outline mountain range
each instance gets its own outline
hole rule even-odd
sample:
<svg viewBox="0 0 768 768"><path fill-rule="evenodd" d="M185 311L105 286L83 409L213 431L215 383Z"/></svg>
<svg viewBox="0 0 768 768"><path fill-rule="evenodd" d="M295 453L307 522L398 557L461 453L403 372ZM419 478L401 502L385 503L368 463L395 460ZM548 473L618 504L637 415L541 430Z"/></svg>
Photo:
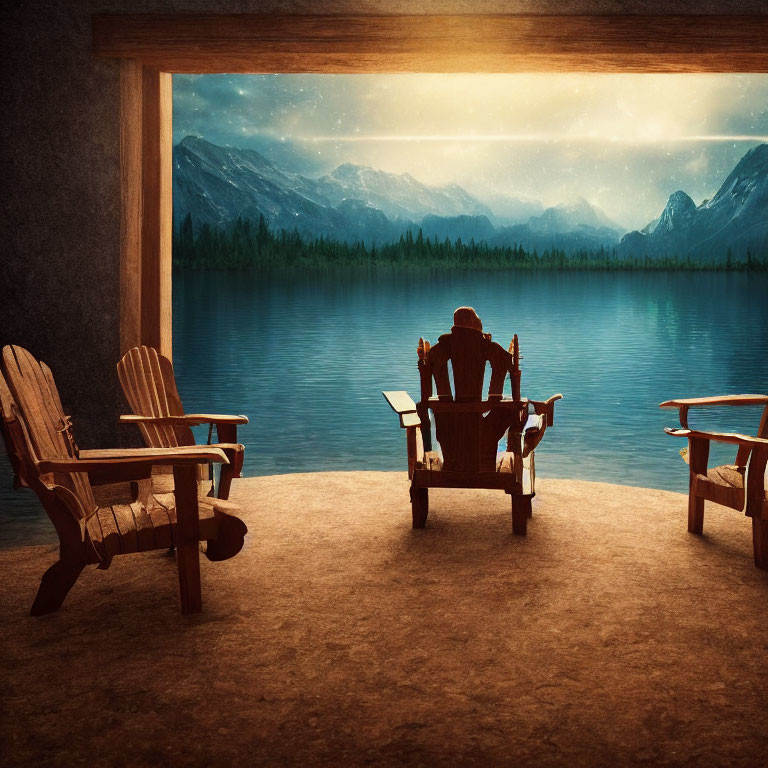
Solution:
<svg viewBox="0 0 768 768"><path fill-rule="evenodd" d="M582 198L545 210L540 202L497 195L492 198L495 210L456 184L437 187L424 184L409 174L394 174L349 163L342 164L329 174L314 179L282 169L254 150L219 146L190 135L174 147L173 201L175 226L189 214L196 228L203 224L224 225L241 217L255 219L263 215L274 229L297 229L302 235L330 237L345 241L392 242L410 229L415 235L421 228L424 237L485 241L497 245L525 242L545 247L571 240L580 247L616 245L623 230Z"/></svg>
<svg viewBox="0 0 768 768"><path fill-rule="evenodd" d="M256 151L218 146L197 137L187 137L174 147L174 176L173 180L174 222L178 223L189 214L196 226L202 224L222 225L241 217L256 219L262 214L274 229L297 229L301 234L313 237L324 236L349 241L387 242L398 239L401 234L428 216L447 217L492 217L491 210L459 186L432 187L421 183L408 174L395 175L363 166L343 164L328 175L313 179L278 168ZM452 222L453 228L460 227L460 222Z"/></svg>
<svg viewBox="0 0 768 768"><path fill-rule="evenodd" d="M689 258L693 261L727 261L729 251L734 259L742 259L749 250L754 255L764 255L768 250L768 144L762 144L746 152L713 197L697 206L688 194L680 189L672 194L660 216L641 230L628 233L621 240L618 251L622 257L654 258L669 257Z"/></svg>
<svg viewBox="0 0 768 768"><path fill-rule="evenodd" d="M190 135L174 147L173 201L175 226L189 215L195 228L205 224L224 225L240 217L256 219L263 215L273 229L297 229L302 235L314 238L321 236L352 242L381 243L395 241L409 229L431 238L483 242L493 246L521 244L530 249L560 248L566 250L612 248L623 258L669 256L724 260L730 247L733 258L741 258L748 248L754 253L764 252L768 244L768 144L751 149L739 162L714 197L697 206L682 189L672 194L661 215L642 229L622 235L625 230L582 197L545 209L536 201L496 195L483 202L458 185L428 186L407 174L394 174L350 163L342 164L329 174L314 179L282 169L254 150L219 146Z"/></svg>

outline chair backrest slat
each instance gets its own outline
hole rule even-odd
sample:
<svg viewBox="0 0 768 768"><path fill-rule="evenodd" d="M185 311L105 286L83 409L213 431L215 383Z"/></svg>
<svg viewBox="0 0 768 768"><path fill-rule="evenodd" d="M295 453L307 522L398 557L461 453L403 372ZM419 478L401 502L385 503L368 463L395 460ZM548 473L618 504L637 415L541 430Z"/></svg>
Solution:
<svg viewBox="0 0 768 768"><path fill-rule="evenodd" d="M35 487L36 472L31 460L30 450L27 445L27 440L22 423L18 417L18 410L14 400L4 376L0 372L0 428L7 452L11 462L14 473L14 487Z"/></svg>
<svg viewBox="0 0 768 768"><path fill-rule="evenodd" d="M51 371L45 364L38 361L26 350L17 346L6 346L3 350L3 363L7 388L3 410L18 413L21 429L14 431L14 450L21 458L20 463L27 468L35 467L35 462L44 459L77 459L77 447L73 436L69 417L65 415ZM87 517L95 511L96 505L87 473L68 472L54 474L54 483L63 486L73 493L81 508L77 513L79 517Z"/></svg>
<svg viewBox="0 0 768 768"><path fill-rule="evenodd" d="M146 385L147 376L145 374L143 357L139 348L132 348L122 359L118 365L118 374L120 382L129 404L135 414L153 416L161 415L159 409L153 407L153 400ZM159 446L162 441L162 434L158 426L141 424L139 428L148 446Z"/></svg>
<svg viewBox="0 0 768 768"><path fill-rule="evenodd" d="M147 416L179 416L185 414L176 386L172 363L166 357L159 355L153 347L141 346L130 349L117 364L118 376L128 403L135 414ZM188 426L177 426L142 424L139 427L148 446L153 447L175 447L194 444L194 435Z"/></svg>
<svg viewBox="0 0 768 768"><path fill-rule="evenodd" d="M48 378L41 369L41 364L22 348L15 346L6 346L3 351L3 360L8 379L8 383L17 404L23 414L29 433L34 459L74 458L74 450L68 435L68 421L63 412L58 395L51 391Z"/></svg>

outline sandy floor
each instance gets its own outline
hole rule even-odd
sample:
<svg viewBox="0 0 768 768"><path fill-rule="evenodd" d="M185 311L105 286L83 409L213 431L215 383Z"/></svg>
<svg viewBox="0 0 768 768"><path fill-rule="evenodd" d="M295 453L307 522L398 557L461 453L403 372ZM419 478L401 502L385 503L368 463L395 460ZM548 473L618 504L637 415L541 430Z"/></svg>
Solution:
<svg viewBox="0 0 768 768"><path fill-rule="evenodd" d="M117 558L109 572L87 569L58 614L35 619L27 616L41 573L56 557L52 546L0 552L2 683L0 761L5 765L443 766L454 765L614 766L619 765L761 766L768 756L768 574L753 568L749 520L724 508L708 507L704 538L685 533L686 499L679 494L574 481L541 480L527 539L512 537L508 496L494 491L433 491L427 529L412 531L405 474L369 472L264 477L240 481L233 491L251 531L244 552L223 564L202 559L204 612L185 618L177 610L174 560L160 552Z"/></svg>

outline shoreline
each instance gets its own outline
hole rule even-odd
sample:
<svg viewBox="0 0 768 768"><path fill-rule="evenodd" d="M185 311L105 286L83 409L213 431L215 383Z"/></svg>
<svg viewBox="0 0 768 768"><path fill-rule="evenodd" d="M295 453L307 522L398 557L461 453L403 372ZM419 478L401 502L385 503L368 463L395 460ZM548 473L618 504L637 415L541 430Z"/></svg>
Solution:
<svg viewBox="0 0 768 768"><path fill-rule="evenodd" d="M27 495L30 499L29 512L36 515L25 518L0 514L0 560L5 552L31 548L47 548L58 544L58 540L54 527L41 507L37 509L39 502L33 492L26 488L18 491L8 491L15 496ZM400 483L405 473L397 470L325 470L312 472L289 472L247 476L233 482L233 494L237 493L240 487L248 488L261 481L268 481L279 478L294 478L294 484L299 484L323 477L358 477L389 475L394 484ZM670 494L687 500L687 495L681 492L651 487L618 484L605 481L586 480L575 478L554 478L538 476L537 481L537 499L541 491L541 486L565 487L569 484L576 486L599 486L604 493L615 491L634 491L642 493L651 493ZM24 537L34 532L36 540L30 543L24 543ZM406 490L403 502L405 511L410 509ZM432 489L432 492L449 493L451 489ZM458 493L471 492L475 489L453 489ZM4 544L8 535L14 540L8 545Z"/></svg>
<svg viewBox="0 0 768 768"><path fill-rule="evenodd" d="M34 493L28 489L15 490L11 489L0 494L0 498L5 495L14 500L24 496L29 498L29 504L17 503L18 511L12 514L0 513L0 559L5 552L32 547L48 547L59 544L56 531ZM398 470L338 470L332 469L312 472L285 472L260 475L250 475L233 481L233 493L242 482L265 480L272 478L296 478L296 483L319 476L378 475L391 475L393 482L398 482L405 473ZM537 485L552 483L558 485L570 483L582 485L600 485L608 492L612 489L622 489L654 493L667 493L687 499L687 493L639 485L628 485L599 480L585 480L578 478L555 478L538 476L536 480ZM24 537L32 533L36 540L30 543L24 543ZM454 489L465 492L474 489ZM451 489L432 489L443 492ZM5 543L9 538L13 541L9 545ZM408 502L407 493L404 503Z"/></svg>

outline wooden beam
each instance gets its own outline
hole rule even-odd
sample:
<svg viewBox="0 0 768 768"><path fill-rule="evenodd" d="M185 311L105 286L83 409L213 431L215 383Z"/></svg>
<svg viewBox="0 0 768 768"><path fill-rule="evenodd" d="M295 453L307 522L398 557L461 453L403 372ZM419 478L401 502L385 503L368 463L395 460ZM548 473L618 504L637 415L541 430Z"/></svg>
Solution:
<svg viewBox="0 0 768 768"><path fill-rule="evenodd" d="M171 359L172 204L172 74L144 66L142 76L142 145L143 149L142 178L143 211L142 224L141 305L141 343L156 348L161 354Z"/></svg>
<svg viewBox="0 0 768 768"><path fill-rule="evenodd" d="M141 236L142 198L141 180L142 176L142 126L141 121L142 73L140 64L134 60L123 60L120 66L120 165L121 189L120 264L120 354L141 342L141 282L142 240Z"/></svg>
<svg viewBox="0 0 768 768"><path fill-rule="evenodd" d="M240 15L98 15L93 17L93 50L98 56L139 58L147 65L170 72L395 72L634 71L647 72L768 71L768 16L545 16L541 15L387 16Z"/></svg>

